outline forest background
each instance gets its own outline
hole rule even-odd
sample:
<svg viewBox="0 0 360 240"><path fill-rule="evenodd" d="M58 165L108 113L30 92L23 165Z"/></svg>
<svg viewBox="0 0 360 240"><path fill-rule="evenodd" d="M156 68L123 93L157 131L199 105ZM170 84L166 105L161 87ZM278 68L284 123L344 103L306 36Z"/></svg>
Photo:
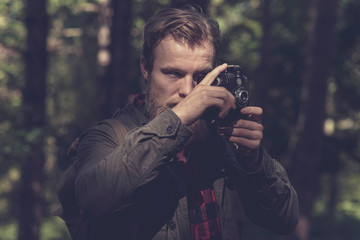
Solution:
<svg viewBox="0 0 360 240"><path fill-rule="evenodd" d="M145 87L140 75L139 62L141 47L142 28L147 19L160 8L167 6L178 6L188 3L196 3L202 6L206 13L218 21L223 35L223 52L220 60L241 65L251 84L251 103L264 108L263 124L265 128L263 144L286 168L299 196L301 216L296 232L288 236L279 236L248 223L244 233L246 239L325 239L329 240L346 239L360 239L360 149L359 145L360 111L360 1L356 0L201 0L197 1L169 0L0 0L0 230L0 239L69 239L64 223L60 218L52 216L52 212L58 205L55 190L57 181L70 162L66 154L68 147L80 133L95 122L110 116L117 107L125 105L130 95L142 91Z"/></svg>

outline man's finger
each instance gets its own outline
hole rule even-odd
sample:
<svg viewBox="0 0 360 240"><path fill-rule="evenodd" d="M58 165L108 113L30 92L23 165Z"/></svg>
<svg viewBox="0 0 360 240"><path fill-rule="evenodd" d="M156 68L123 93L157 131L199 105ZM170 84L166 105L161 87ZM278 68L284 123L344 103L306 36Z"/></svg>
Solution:
<svg viewBox="0 0 360 240"><path fill-rule="evenodd" d="M230 142L236 143L239 146L243 146L253 150L258 149L261 143L261 140L254 140L238 137L232 136L227 139Z"/></svg>
<svg viewBox="0 0 360 240"><path fill-rule="evenodd" d="M206 75L205 78L198 84L208 85L210 86L216 78L222 71L226 70L228 65L225 63L223 64L218 66Z"/></svg>
<svg viewBox="0 0 360 240"><path fill-rule="evenodd" d="M247 106L249 107L242 108L241 111L242 114L247 115L249 120L254 121L260 123L261 123L262 116L263 112L263 109L259 107L253 107Z"/></svg>
<svg viewBox="0 0 360 240"><path fill-rule="evenodd" d="M245 128L251 130L256 130L263 131L263 125L254 121L243 119L241 119L237 121L232 127Z"/></svg>
<svg viewBox="0 0 360 240"><path fill-rule="evenodd" d="M226 138L233 136L234 137L239 137L246 138L252 140L258 140L263 138L263 134L261 130L252 130L241 128L221 128L220 127L219 132L220 135L225 137Z"/></svg>

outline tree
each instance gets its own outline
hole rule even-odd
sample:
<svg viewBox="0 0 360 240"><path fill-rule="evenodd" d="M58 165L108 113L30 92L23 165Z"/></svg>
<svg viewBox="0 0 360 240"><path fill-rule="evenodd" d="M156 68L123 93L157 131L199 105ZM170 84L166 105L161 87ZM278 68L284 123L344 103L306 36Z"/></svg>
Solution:
<svg viewBox="0 0 360 240"><path fill-rule="evenodd" d="M316 0L311 10L311 19L312 29L310 33L310 37L309 46L305 61L306 61L303 85L301 99L301 106L295 134L296 142L295 148L290 150L293 155L292 169L290 173L293 179L293 183L298 193L301 209L300 223L298 226L297 239L307 239L312 218L313 207L318 190L319 178L319 168L322 157L323 143L323 126L326 114L326 110L325 106L327 89L327 80L331 73L331 63L334 38L334 27L336 23L337 0Z"/></svg>
<svg viewBox="0 0 360 240"><path fill-rule="evenodd" d="M28 151L21 169L21 179L19 191L19 228L18 239L34 240L39 239L39 230L42 218L43 204L41 193L43 182L43 169L45 158L43 153L44 139L44 129L46 121L45 107L46 89L47 49L46 51L47 44L48 20L46 9L46 0L27 0L25 8L25 23L27 32L26 49L24 54L25 70L25 86L23 90L23 125L26 132L24 141L26 145L24 146Z"/></svg>
<svg viewBox="0 0 360 240"><path fill-rule="evenodd" d="M121 1L113 0L109 2L105 0L105 4L111 4L103 7L104 9L102 14L104 34L110 34L109 40L104 42L105 46L100 46L104 49L101 50L107 60L102 64L103 72L100 76L100 88L98 98L100 100L101 118L109 118L116 108L124 106L126 104L129 93L129 75L131 48L130 34L132 18L132 0L127 0Z"/></svg>
<svg viewBox="0 0 360 240"><path fill-rule="evenodd" d="M270 49L270 45L271 41L270 37L271 27L271 10L270 6L272 1L270 0L264 0L262 8L262 18L261 20L262 24L262 28L261 51L261 60L259 68L260 72L260 75L258 79L257 84L256 99L259 106L262 107L267 99L268 80L269 72Z"/></svg>

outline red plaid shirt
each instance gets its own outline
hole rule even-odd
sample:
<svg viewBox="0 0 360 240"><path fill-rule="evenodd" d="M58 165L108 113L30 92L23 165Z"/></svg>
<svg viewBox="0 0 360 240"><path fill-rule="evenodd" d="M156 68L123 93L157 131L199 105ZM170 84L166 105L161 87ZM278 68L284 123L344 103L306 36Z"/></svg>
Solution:
<svg viewBox="0 0 360 240"><path fill-rule="evenodd" d="M214 191L212 186L202 186L195 183L200 181L199 180L200 175L198 166L193 163L188 161L184 150L181 150L178 154L179 161L183 164L187 178L189 192L188 193L188 209L190 226L193 240L220 240L221 238L220 227Z"/></svg>
<svg viewBox="0 0 360 240"><path fill-rule="evenodd" d="M220 240L221 238L220 227L214 191L211 184L206 186L196 183L200 182L200 168L197 166L195 161L189 161L183 148L178 154L178 158L184 168L187 180L186 179L188 190L188 205L189 221L193 240ZM138 106L144 103L145 95L143 94L137 94L134 99L133 105Z"/></svg>

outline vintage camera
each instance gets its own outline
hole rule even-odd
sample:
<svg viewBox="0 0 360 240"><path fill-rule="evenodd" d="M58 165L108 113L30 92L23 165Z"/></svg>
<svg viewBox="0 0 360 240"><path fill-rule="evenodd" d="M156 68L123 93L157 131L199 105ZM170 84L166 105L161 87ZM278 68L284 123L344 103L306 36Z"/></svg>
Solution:
<svg viewBox="0 0 360 240"><path fill-rule="evenodd" d="M225 121L235 121L243 116L239 111L244 107L248 106L249 102L249 89L248 78L243 74L240 65L229 65L227 69L219 74L212 84L212 86L220 86L224 87L233 94L236 100L236 110L231 110L228 115ZM208 119L211 118L216 118L218 112L214 109L210 109L204 114L204 118ZM198 83L206 76L205 75L199 76Z"/></svg>

